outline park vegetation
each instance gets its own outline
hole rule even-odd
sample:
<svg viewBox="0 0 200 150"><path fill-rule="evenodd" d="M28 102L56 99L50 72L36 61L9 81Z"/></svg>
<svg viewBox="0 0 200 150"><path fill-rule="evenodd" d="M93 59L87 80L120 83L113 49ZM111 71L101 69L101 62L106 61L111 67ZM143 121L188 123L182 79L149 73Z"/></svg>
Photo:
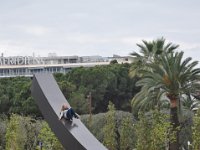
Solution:
<svg viewBox="0 0 200 150"><path fill-rule="evenodd" d="M151 41L142 41L142 44L137 44L140 51L139 53L134 52L130 54L135 58L132 64L120 64L116 61L112 61L109 66L98 66L90 68L75 68L65 74L58 73L54 75L62 92L73 108L82 116L81 119L88 128L97 138L101 142L110 150L130 150L134 149L141 150L167 150L179 150L183 149L187 150L191 149L196 150L200 150L200 112L198 109L200 106L199 100L200 78L200 70L197 66L198 62L189 57L185 58L183 52L177 51L179 46L171 43L166 43L165 38L161 38ZM60 143L43 118L35 102L31 96L31 78L19 77L14 78L8 78L0 79L0 150L8 150L13 149L17 150L28 149L40 149L41 147L45 150L56 150L63 149Z"/></svg>

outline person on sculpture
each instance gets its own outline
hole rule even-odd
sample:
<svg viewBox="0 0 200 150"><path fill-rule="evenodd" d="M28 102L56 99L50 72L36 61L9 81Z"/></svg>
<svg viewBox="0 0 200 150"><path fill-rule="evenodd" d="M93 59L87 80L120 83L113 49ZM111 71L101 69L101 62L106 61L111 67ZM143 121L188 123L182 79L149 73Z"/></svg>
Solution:
<svg viewBox="0 0 200 150"><path fill-rule="evenodd" d="M74 118L79 119L80 118L78 114L76 113L75 112L72 107L68 106L67 104L63 104L61 108L60 117L59 115L59 120L62 120L60 119L65 118L67 120L72 121L73 119Z"/></svg>

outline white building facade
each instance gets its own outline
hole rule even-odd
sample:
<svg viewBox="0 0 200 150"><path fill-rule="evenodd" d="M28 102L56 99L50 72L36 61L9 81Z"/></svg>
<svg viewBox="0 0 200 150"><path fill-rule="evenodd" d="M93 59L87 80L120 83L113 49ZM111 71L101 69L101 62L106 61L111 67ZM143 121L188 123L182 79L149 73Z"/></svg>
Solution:
<svg viewBox="0 0 200 150"><path fill-rule="evenodd" d="M120 63L130 63L131 57L111 57L91 56L85 56L81 57L75 56L54 56L44 57L26 56L22 56L4 57L3 54L0 58L0 78L5 77L26 76L31 76L35 73L66 73L72 69L72 68L79 67L93 67L97 65L109 65L111 61L115 59L116 60Z"/></svg>

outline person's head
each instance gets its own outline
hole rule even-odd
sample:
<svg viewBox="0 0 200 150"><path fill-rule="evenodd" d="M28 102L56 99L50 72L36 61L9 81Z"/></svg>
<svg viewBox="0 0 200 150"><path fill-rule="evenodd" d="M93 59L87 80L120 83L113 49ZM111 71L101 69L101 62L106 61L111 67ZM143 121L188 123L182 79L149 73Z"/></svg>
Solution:
<svg viewBox="0 0 200 150"><path fill-rule="evenodd" d="M68 109L68 105L66 103L62 105L61 111L65 111L64 110Z"/></svg>

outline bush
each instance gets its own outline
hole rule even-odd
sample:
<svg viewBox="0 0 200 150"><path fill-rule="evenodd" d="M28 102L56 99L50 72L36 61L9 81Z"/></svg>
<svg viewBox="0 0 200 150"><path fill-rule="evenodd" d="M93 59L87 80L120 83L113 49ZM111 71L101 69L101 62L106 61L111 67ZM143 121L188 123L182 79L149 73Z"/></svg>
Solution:
<svg viewBox="0 0 200 150"><path fill-rule="evenodd" d="M43 122L42 126L42 130L41 128L38 138L41 143L42 141L43 149L44 150L63 150L63 147L62 146L55 135L51 130L46 122Z"/></svg>
<svg viewBox="0 0 200 150"><path fill-rule="evenodd" d="M200 108L197 113L194 117L193 120L192 135L193 140L192 145L193 149L195 150L199 150L200 148Z"/></svg>
<svg viewBox="0 0 200 150"><path fill-rule="evenodd" d="M42 121L33 119L34 118L21 116L14 114L13 113L8 121L7 119L7 127L5 135L6 143L6 148L4 145L4 149L11 150L9 149L21 150L26 149L31 150L35 150L37 145L38 139L38 135L41 128Z"/></svg>
<svg viewBox="0 0 200 150"><path fill-rule="evenodd" d="M6 150L20 150L24 149L24 147L26 139L26 135L25 135L26 133L24 127L22 123L23 118L22 117L18 115L12 114L10 118L10 120L7 127L6 134Z"/></svg>
<svg viewBox="0 0 200 150"><path fill-rule="evenodd" d="M6 141L5 137L6 133L7 119L8 118L4 115L1 115L0 118L0 150L4 150L5 148L5 142L6 144L5 140Z"/></svg>
<svg viewBox="0 0 200 150"><path fill-rule="evenodd" d="M119 147L121 146L122 148L126 146L123 146L130 142L132 144L128 145L131 147L128 149L133 149L136 142L136 139L135 132L132 127L134 126L131 126L135 123L135 119L133 117L131 113L127 112L120 111L116 111L115 115L117 124L117 132L119 132L120 136L119 142L117 146ZM103 143L104 135L104 134L108 134L103 132L103 128L105 127L106 123L106 114L108 113L100 113L92 116L92 120L90 123L89 118L91 116L87 115L83 115L82 114L81 119L83 122L87 127L94 135L99 141ZM126 129L124 129L126 125L125 121L128 117L128 123L129 121L131 127L128 127L126 131ZM122 141L125 140L127 140L125 139L130 139L126 141L128 142L127 143ZM128 135L124 135L127 134L124 132L128 132Z"/></svg>
<svg viewBox="0 0 200 150"><path fill-rule="evenodd" d="M175 134L170 132L172 128L169 121L169 115L162 113L157 110L155 110L146 114L140 114L139 117L139 121L136 123L135 128L136 133L137 137L137 145L136 143L137 150L145 150L149 149L154 150L165 150L169 143L169 141L173 141L175 138Z"/></svg>

